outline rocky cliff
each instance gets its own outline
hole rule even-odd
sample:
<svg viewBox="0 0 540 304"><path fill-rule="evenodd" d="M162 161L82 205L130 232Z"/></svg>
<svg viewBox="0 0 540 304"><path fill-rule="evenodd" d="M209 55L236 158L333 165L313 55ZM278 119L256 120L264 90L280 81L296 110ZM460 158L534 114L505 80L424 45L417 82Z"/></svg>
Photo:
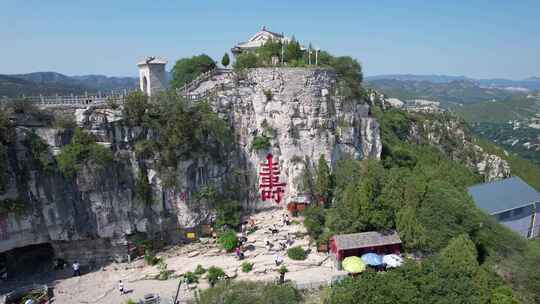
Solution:
<svg viewBox="0 0 540 304"><path fill-rule="evenodd" d="M209 184L220 190L234 182L238 190L237 196L246 210L276 204L272 202L261 203L258 194L258 171L268 153L272 153L281 170L281 182L287 183L283 203L307 192L301 181L302 174L312 169L313 163L323 156L332 164L343 157L366 158L380 158L381 148L378 124L370 115L369 105L360 100L346 100L341 97L336 87L337 76L333 71L324 69L252 69L246 73L217 75L190 91L190 96L205 97L234 131L235 143L234 151L222 151L219 159L202 156L180 161L175 168L169 168L174 178L173 182L164 180L163 173L157 166L159 154L154 158L142 159L136 152L136 143L153 137L152 131L142 126L134 126L125 122L120 109L114 110L101 107L55 110L74 117L78 126L95 135L99 144L112 150L115 159L104 168L87 161L71 179L61 174L53 157L70 141L73 131L15 118L14 136L6 146L6 187L0 195L3 204L13 201L21 202L25 211L17 213L5 211L0 218L0 252L32 244L51 243L59 256L70 258L125 256L125 245L130 236L143 233L149 238L176 240L180 238L178 229L192 227L213 219L210 203L193 198ZM37 134L47 145L46 153L37 157L50 160L50 166L45 169L38 161L27 138ZM152 204L145 204L136 196L136 187L141 178L148 180Z"/></svg>

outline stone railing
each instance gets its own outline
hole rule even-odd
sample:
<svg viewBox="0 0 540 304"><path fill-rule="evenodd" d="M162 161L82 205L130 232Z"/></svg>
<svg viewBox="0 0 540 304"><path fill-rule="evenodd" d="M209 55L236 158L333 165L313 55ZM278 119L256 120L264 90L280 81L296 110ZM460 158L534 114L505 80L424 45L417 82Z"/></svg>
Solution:
<svg viewBox="0 0 540 304"><path fill-rule="evenodd" d="M46 96L42 95L36 96L23 96L15 98L10 98L6 97L0 98L0 103L5 103L18 100L25 102L29 102L41 106L81 106L93 104L102 104L111 100L118 104L122 104L125 98L130 91L126 90L121 91L112 91L108 94L103 95L99 93L95 95L72 95L74 94L61 96L62 95Z"/></svg>
<svg viewBox="0 0 540 304"><path fill-rule="evenodd" d="M185 96L192 90L196 88L203 82L208 80L212 77L216 75L233 72L232 71L231 69L215 68L214 68L200 75L190 82L181 87L182 88L177 89L177 93L178 93Z"/></svg>

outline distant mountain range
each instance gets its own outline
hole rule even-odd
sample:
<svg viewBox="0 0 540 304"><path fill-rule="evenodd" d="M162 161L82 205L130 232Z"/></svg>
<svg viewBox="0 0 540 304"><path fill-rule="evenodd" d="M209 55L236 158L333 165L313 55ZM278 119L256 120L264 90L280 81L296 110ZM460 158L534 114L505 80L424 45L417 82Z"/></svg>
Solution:
<svg viewBox="0 0 540 304"><path fill-rule="evenodd" d="M525 97L527 93L519 90L512 90L482 86L475 82L467 80L455 80L448 82L437 82L409 80L385 79L367 80L365 86L373 88L382 92L387 96L397 98L404 100L413 99L424 99L438 101L444 106L449 106L457 104L469 104L488 101L495 101L508 100L517 97Z"/></svg>
<svg viewBox="0 0 540 304"><path fill-rule="evenodd" d="M0 74L0 96L15 97L24 95L28 96L35 95L51 95L58 94L62 95L69 94L83 94L87 92L91 94L99 91L103 92L113 90L132 89L138 87L138 79L133 77L109 77L101 75L68 76L54 72L35 72L37 73L6 75Z"/></svg>
<svg viewBox="0 0 540 304"><path fill-rule="evenodd" d="M483 87L489 87L505 89L512 89L521 88L529 90L540 90L540 77L531 77L521 80L514 80L494 78L492 79L476 79L463 76L435 75L425 75L403 74L390 74L388 75L379 75L366 77L367 82L368 81L387 79L403 81L425 81L437 84L449 83L455 81L469 81Z"/></svg>

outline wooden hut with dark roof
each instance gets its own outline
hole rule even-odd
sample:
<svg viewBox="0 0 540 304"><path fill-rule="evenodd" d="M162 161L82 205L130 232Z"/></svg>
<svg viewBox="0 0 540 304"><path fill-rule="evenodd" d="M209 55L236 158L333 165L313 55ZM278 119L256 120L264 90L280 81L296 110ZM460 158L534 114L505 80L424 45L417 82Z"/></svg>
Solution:
<svg viewBox="0 0 540 304"><path fill-rule="evenodd" d="M372 232L355 233L351 234L335 235L330 238L330 251L335 257L338 262L349 256L360 256L366 253L371 252L379 254L399 254L401 249L402 242L396 231L381 232L371 231Z"/></svg>

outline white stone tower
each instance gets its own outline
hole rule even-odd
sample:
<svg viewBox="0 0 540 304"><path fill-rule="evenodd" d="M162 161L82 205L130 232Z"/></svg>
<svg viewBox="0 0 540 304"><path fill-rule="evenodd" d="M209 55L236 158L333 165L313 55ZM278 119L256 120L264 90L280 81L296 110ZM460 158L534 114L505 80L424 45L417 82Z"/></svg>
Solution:
<svg viewBox="0 0 540 304"><path fill-rule="evenodd" d="M165 59L156 57L148 57L138 63L140 84L140 88L146 95L151 96L155 94L156 92L166 90L168 86L166 78L165 66L167 62Z"/></svg>

